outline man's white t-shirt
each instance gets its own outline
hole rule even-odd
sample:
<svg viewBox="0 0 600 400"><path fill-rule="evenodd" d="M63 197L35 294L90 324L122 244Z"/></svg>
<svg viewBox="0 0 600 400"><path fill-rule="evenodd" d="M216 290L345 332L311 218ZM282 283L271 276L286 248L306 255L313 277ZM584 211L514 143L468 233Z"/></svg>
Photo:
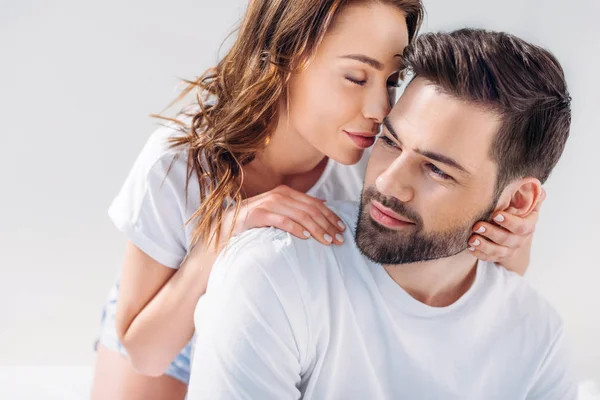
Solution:
<svg viewBox="0 0 600 400"><path fill-rule="evenodd" d="M109 215L116 226L136 246L159 263L169 268L178 269L189 249L193 232L195 227L194 221L186 223L200 206L200 196L197 175L192 173L186 195L187 157L187 148L171 148L169 139L181 134L174 123L169 123L153 132L136 160L121 189L109 208ZM356 165L346 166L329 159L325 169L320 178L307 193L316 197L329 200L355 200L359 199L370 152L370 148ZM119 292L120 271L104 305L100 341L106 347L123 352L123 347L119 343L115 322ZM178 379L185 381L189 373L189 359L192 345L188 344L173 363ZM182 117L182 120L189 123L189 118Z"/></svg>
<svg viewBox="0 0 600 400"><path fill-rule="evenodd" d="M129 240L155 260L168 267L177 269L187 253L195 225L186 223L200 206L200 197L197 175L192 173L186 198L187 149L172 149L168 139L180 134L172 122L153 133L139 155L119 193L113 201L109 209L109 216L120 231L124 232ZM330 159L321 177L306 194L328 200L359 200L364 176L370 152L370 148L356 165L347 166Z"/></svg>
<svg viewBox="0 0 600 400"><path fill-rule="evenodd" d="M448 307L434 308L418 302L393 281L382 266L371 262L361 255L352 238L357 212L356 202L332 207L349 226L343 246L324 246L313 240L302 240L272 228L252 230L236 237L214 265L206 293L200 300L195 311L196 339L188 399L390 399L458 399L547 400L576 398L576 387L566 355L563 325L557 313L519 276L493 264L479 262L473 286L456 302Z"/></svg>

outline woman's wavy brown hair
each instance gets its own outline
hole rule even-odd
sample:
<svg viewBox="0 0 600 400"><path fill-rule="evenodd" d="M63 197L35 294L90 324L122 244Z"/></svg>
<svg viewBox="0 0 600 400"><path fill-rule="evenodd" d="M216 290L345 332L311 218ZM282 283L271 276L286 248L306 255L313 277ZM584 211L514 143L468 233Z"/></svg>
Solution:
<svg viewBox="0 0 600 400"><path fill-rule="evenodd" d="M389 4L397 7L405 13L410 43L414 38L422 22L424 11L421 0L250 0L248 8L240 27L238 36L230 50L217 66L209 69L194 81L185 81L187 86L172 104L180 100L195 89L198 106L189 116L192 123L186 124L179 118L155 117L167 119L178 124L183 134L171 138L173 147L188 148L188 171L186 191L193 172L197 175L200 186L200 207L187 222L198 221L190 245L200 240L209 245L214 238L217 246L225 206L235 202L236 206L235 215L236 219L243 196L242 190L243 176L242 167L253 160L257 152L265 147L278 122L280 99L285 99L287 84L291 74L298 71L307 65L338 12L346 5L375 2Z"/></svg>

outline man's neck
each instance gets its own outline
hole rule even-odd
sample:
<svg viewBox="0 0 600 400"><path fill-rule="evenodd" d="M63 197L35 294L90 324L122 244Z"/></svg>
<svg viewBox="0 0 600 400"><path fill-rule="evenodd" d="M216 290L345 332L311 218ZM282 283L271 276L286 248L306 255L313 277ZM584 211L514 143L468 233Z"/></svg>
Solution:
<svg viewBox="0 0 600 400"><path fill-rule="evenodd" d="M464 251L455 256L436 260L400 265L388 265L384 266L391 278L409 294L417 300L432 307L445 307L454 303L467 292L474 282L476 272L477 260L470 254Z"/></svg>

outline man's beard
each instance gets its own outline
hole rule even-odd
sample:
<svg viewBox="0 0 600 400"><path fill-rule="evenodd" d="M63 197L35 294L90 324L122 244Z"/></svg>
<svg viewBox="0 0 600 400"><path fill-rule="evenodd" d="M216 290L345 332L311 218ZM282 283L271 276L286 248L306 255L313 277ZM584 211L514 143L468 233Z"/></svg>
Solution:
<svg viewBox="0 0 600 400"><path fill-rule="evenodd" d="M412 263L450 257L464 251L468 245L468 240L472 234L472 227L477 221L489 219L494 211L498 199L496 195L488 208L474 217L468 219L465 223L445 231L426 233L423 226L423 220L420 215L395 198L386 199L373 187L367 187L362 194L355 236L356 244L363 255L377 263L389 265ZM364 212L364 208L374 199L387 208L408 219L415 224L404 227L401 231L394 231L383 226L374 221L369 214Z"/></svg>

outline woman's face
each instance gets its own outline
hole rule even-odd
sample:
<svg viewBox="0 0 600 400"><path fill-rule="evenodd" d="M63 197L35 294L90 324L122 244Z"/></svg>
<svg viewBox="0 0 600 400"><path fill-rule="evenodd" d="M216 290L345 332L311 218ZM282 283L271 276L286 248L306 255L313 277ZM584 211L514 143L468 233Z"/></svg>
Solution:
<svg viewBox="0 0 600 400"><path fill-rule="evenodd" d="M384 117L389 113L402 67L401 55L408 42L408 33L404 12L393 6L374 2L367 5L351 5L340 11L334 23L323 39L308 67L291 77L288 94L289 123L293 129L311 145L330 158L347 165L358 163L365 149L372 145Z"/></svg>

